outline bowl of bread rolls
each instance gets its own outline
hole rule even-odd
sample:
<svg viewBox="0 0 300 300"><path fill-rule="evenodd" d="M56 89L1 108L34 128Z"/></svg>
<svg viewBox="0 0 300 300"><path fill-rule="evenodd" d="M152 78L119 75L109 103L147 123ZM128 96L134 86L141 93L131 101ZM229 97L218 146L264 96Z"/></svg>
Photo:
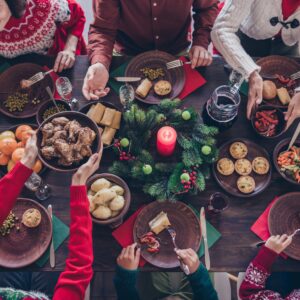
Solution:
<svg viewBox="0 0 300 300"><path fill-rule="evenodd" d="M131 200L131 194L128 186L123 179L115 175L108 173L104 173L100 174L96 174L89 178L87 182L88 197L90 206L90 211L92 218L93 222L102 225L107 225L111 227L111 228L115 228L122 224L124 217L128 211L130 206Z"/></svg>

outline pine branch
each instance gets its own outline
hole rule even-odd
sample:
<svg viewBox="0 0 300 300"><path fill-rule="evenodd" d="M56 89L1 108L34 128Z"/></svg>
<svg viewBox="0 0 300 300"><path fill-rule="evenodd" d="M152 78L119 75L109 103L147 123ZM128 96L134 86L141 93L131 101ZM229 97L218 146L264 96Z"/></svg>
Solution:
<svg viewBox="0 0 300 300"><path fill-rule="evenodd" d="M191 139L184 135L180 133L179 132L177 139L178 142L180 146L184 149L189 149L193 147L193 143Z"/></svg>
<svg viewBox="0 0 300 300"><path fill-rule="evenodd" d="M203 161L199 152L197 148L192 148L188 150L184 150L182 154L182 160L185 166L190 167L196 165L200 165L204 162Z"/></svg>
<svg viewBox="0 0 300 300"><path fill-rule="evenodd" d="M111 173L123 178L128 178L130 175L130 169L129 165L124 163L120 161L115 161L112 166L108 169L110 173Z"/></svg>
<svg viewBox="0 0 300 300"><path fill-rule="evenodd" d="M198 172L197 175L196 181L196 185L199 191L204 191L206 186L205 181L205 179L202 173L200 172Z"/></svg>

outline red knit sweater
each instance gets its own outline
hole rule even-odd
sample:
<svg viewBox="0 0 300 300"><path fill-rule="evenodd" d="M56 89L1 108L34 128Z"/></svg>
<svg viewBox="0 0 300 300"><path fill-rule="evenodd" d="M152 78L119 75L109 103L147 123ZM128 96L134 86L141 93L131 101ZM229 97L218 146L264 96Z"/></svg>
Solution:
<svg viewBox="0 0 300 300"><path fill-rule="evenodd" d="M266 289L266 283L267 279L270 275L272 266L276 259L277 259L278 255L267 247L263 246L258 254L248 267L246 272L245 277L241 285L239 293L241 299L245 300L247 299L252 300L284 300L282 299L291 300L300 300L300 290L294 290L287 298L282 298L280 294Z"/></svg>
<svg viewBox="0 0 300 300"><path fill-rule="evenodd" d="M92 265L93 259L92 236L92 223L89 211L86 186L71 186L70 210L71 218L70 230L69 249L69 255L67 259L65 269L60 276L55 289L53 300L60 300L65 299L80 300L84 299L85 291L93 275ZM0 180L0 222L1 225L13 207L23 187L25 182L33 172L19 162L10 173ZM3 198L1 195L6 195Z"/></svg>

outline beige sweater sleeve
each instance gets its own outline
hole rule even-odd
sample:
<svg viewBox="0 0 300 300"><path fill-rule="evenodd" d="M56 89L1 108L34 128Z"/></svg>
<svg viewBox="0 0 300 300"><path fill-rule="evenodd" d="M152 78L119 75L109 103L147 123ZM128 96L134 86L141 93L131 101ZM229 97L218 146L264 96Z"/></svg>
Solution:
<svg viewBox="0 0 300 300"><path fill-rule="evenodd" d="M240 40L236 34L238 31L242 22L246 19L251 11L251 7L254 1L255 0L226 0L226 2L216 21L211 33L211 37L214 45L223 56L229 65L234 69L240 73L247 79L248 79L252 72L256 70L260 71L260 68L246 52L241 45Z"/></svg>

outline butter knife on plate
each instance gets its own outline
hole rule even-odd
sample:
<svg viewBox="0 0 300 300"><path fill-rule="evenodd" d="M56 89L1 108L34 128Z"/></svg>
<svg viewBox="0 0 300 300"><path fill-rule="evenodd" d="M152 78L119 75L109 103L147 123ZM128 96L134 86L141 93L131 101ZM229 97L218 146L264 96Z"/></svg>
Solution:
<svg viewBox="0 0 300 300"><path fill-rule="evenodd" d="M50 264L51 268L55 268L55 253L53 237L53 231L52 229L52 234L50 248ZM48 212L51 219L52 227L53 230L53 218L52 209L52 205L49 205L47 209Z"/></svg>
<svg viewBox="0 0 300 300"><path fill-rule="evenodd" d="M141 80L141 77L114 77L115 80L119 82L136 82Z"/></svg>
<svg viewBox="0 0 300 300"><path fill-rule="evenodd" d="M206 220L204 207L202 207L200 211L200 223L201 231L204 243L205 253L205 263L207 270L210 270L210 258L208 246L207 235Z"/></svg>

